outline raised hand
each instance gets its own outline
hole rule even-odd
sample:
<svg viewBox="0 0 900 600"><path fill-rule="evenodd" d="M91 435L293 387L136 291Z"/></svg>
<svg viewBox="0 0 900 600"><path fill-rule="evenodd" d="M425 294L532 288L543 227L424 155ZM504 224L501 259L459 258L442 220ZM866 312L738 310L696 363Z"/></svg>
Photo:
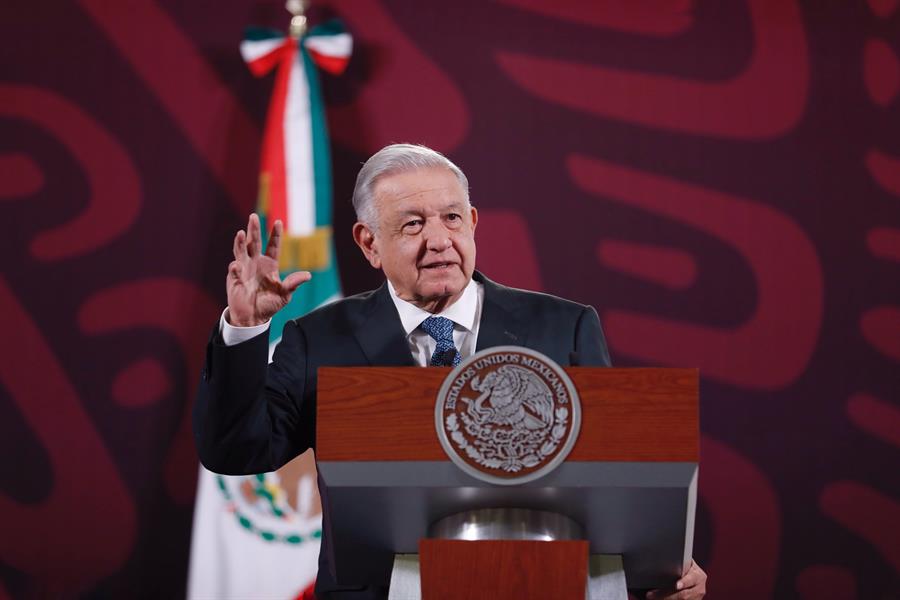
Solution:
<svg viewBox="0 0 900 600"><path fill-rule="evenodd" d="M231 325L244 327L263 324L288 303L294 291L303 283L311 279L311 274L307 271L294 272L281 281L278 268L278 260L283 227L282 221L275 221L266 251L262 252L261 228L258 216L251 213L246 230L239 230L234 238L233 251L235 260L230 263L226 280L228 307L228 320Z"/></svg>

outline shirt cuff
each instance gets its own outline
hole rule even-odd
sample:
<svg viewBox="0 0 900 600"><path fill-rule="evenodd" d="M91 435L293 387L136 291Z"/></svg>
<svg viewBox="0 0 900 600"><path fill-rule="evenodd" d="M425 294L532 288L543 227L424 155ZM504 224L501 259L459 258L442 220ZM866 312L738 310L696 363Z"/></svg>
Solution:
<svg viewBox="0 0 900 600"><path fill-rule="evenodd" d="M240 327L229 324L226 318L228 311L226 307L221 316L219 330L222 337L223 341L226 346L233 346L248 340L268 330L271 323L271 319L262 324L248 327Z"/></svg>

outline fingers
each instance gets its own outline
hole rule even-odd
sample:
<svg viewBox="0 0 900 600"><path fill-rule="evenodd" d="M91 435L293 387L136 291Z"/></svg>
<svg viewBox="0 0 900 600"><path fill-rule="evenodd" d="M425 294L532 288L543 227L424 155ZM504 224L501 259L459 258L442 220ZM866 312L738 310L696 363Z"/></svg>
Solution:
<svg viewBox="0 0 900 600"><path fill-rule="evenodd" d="M705 597L707 575L693 560L691 566L681 579L676 582L674 589L660 590L651 590L646 596L648 600L693 600Z"/></svg>
<svg viewBox="0 0 900 600"><path fill-rule="evenodd" d="M240 279L241 269L241 264L237 260L230 262L228 269L228 276L235 279Z"/></svg>
<svg viewBox="0 0 900 600"><path fill-rule="evenodd" d="M236 234L233 243L233 253L235 260L239 261L247 257L246 240L246 232L240 229Z"/></svg>
<svg viewBox="0 0 900 600"><path fill-rule="evenodd" d="M289 274L282 282L282 288L288 293L292 293L302 284L308 281L312 278L312 274L307 271L299 271Z"/></svg>
<svg viewBox="0 0 900 600"><path fill-rule="evenodd" d="M283 230L283 225L280 220L276 220L272 229L265 254L271 258L277 261L280 253L280 247Z"/></svg>
<svg viewBox="0 0 900 600"><path fill-rule="evenodd" d="M261 230L259 218L255 213L251 213L248 220L247 229L247 253L251 258L259 254L260 254L262 245L261 234Z"/></svg>
<svg viewBox="0 0 900 600"><path fill-rule="evenodd" d="M693 561L688 571L676 584L676 590L688 589L699 585L706 580L706 573Z"/></svg>

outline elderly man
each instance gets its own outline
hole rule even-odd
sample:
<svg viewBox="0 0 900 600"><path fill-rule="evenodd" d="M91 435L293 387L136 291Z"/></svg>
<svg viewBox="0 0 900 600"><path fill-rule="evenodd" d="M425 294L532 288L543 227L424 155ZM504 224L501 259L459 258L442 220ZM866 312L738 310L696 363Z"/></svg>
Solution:
<svg viewBox="0 0 900 600"><path fill-rule="evenodd" d="M246 229L234 236L234 261L230 264L226 281L228 306L210 343L194 413L195 438L202 463L213 472L247 474L274 470L315 444L316 373L319 366L379 365L384 366L451 365L481 349L501 345L524 345L538 350L563 365L609 366L609 356L595 309L551 296L499 286L475 270L477 211L469 202L468 181L460 169L441 154L422 146L395 143L370 157L359 173L352 198L358 219L352 236L371 266L384 272L387 282L378 289L338 301L286 324L271 364L267 364L269 320L312 275L297 271L280 280L277 261L283 225L275 221L265 253L262 249L258 217L251 215ZM327 489L319 484L326 512L316 591L318 598L384 598L388 573L381 582L336 582L329 567ZM705 574L695 564L672 591L650 592L661 598L701 598L705 591Z"/></svg>

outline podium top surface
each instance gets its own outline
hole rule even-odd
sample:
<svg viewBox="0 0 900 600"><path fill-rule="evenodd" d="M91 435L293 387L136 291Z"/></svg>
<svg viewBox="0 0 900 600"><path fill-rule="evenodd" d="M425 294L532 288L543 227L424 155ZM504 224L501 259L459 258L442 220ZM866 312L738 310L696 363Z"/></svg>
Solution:
<svg viewBox="0 0 900 600"><path fill-rule="evenodd" d="M601 368L574 367L566 369L578 392L582 406L581 431L566 462L699 462L698 394L699 378L697 369L649 368ZM324 367L319 369L317 409L317 461L449 461L439 442L434 425L435 398L450 368L430 367Z"/></svg>

